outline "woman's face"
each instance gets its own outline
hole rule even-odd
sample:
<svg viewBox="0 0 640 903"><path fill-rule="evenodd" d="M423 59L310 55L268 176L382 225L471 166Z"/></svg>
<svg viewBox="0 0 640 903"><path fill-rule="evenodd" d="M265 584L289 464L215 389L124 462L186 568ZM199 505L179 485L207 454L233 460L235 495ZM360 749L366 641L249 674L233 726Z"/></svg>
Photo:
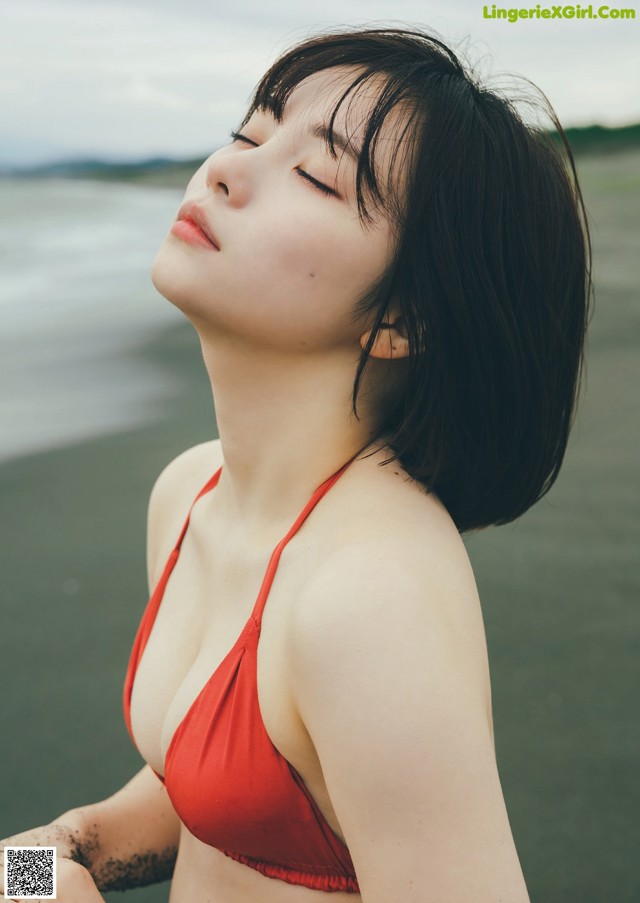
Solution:
<svg viewBox="0 0 640 903"><path fill-rule="evenodd" d="M212 154L190 180L179 215L157 254L152 273L155 286L198 326L279 351L320 351L358 344L364 325L351 320L355 304L386 270L394 250L391 226L384 214L373 211L373 223L364 227L358 215L355 190L357 155L374 89L363 89L355 100L342 105L334 126L334 134L346 137L347 149L339 149L340 139L335 139L338 158L333 160L322 132L340 95L353 76L353 71L333 69L310 76L292 92L280 124L269 112L257 111L231 143ZM218 247L208 243L184 220L192 216L213 236ZM382 132L378 155L382 168L387 165L385 148L391 145Z"/></svg>

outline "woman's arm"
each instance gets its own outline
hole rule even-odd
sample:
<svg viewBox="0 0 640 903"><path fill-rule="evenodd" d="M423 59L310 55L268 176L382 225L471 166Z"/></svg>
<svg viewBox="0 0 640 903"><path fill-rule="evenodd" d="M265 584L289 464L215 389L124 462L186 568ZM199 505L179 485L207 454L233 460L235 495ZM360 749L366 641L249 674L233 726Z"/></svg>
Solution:
<svg viewBox="0 0 640 903"><path fill-rule="evenodd" d="M79 861L89 870L98 888L103 891L122 890L161 882L169 879L173 873L180 837L180 822L164 787L149 766L145 765L127 784L110 797L100 802L75 809L71 813L80 823ZM65 815L55 821L64 824Z"/></svg>
<svg viewBox="0 0 640 903"><path fill-rule="evenodd" d="M291 635L291 681L299 711L318 754L332 804L352 855L364 903L410 903L528 903L528 894L510 828L496 764L491 727L490 694L484 628L467 554L448 547L430 555L421 544L404 540L361 544L332 555L312 578L297 601Z"/></svg>
<svg viewBox="0 0 640 903"><path fill-rule="evenodd" d="M161 882L171 878L177 854L180 832L180 823L164 787L149 767L145 766L121 789L105 800L65 812L48 824L13 835L0 842L1 847L15 845L56 846L57 858L70 860L84 867L90 874L98 889L102 891L122 890Z"/></svg>

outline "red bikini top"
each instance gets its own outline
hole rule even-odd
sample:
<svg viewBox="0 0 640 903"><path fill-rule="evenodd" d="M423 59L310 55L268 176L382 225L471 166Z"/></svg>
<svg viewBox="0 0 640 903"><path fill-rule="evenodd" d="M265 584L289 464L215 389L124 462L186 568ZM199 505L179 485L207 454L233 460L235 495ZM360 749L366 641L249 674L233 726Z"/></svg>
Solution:
<svg viewBox="0 0 640 903"><path fill-rule="evenodd" d="M349 850L326 821L297 771L274 746L262 721L257 692L257 651L262 615L283 548L301 526L310 512L351 463L352 459L318 487L285 537L281 540L272 553L254 608L238 639L197 696L173 735L165 758L165 776L155 773L164 784L177 814L193 836L264 875L322 891L360 892ZM130 717L130 702L134 678L189 523L191 510L143 616L133 644L124 686L123 703L126 726L135 746ZM221 467L200 491L192 504L218 484Z"/></svg>

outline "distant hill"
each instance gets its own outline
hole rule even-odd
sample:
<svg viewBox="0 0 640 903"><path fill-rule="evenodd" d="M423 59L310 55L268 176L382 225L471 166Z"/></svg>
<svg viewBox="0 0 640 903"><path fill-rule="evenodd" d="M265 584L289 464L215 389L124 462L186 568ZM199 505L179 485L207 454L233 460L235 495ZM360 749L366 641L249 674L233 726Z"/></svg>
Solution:
<svg viewBox="0 0 640 903"><path fill-rule="evenodd" d="M174 186L184 186L185 182L202 163L205 158L201 157L191 159L179 160L158 157L140 161L128 162L109 162L97 159L72 159L26 167L1 167L0 175L15 177L86 179L104 181L133 182L153 185Z"/></svg>
<svg viewBox="0 0 640 903"><path fill-rule="evenodd" d="M583 127L571 127L564 130L573 152L578 155L589 153L608 153L640 146L640 122L629 126L611 128L598 125L594 125ZM557 132L552 131L550 135L559 141Z"/></svg>
<svg viewBox="0 0 640 903"><path fill-rule="evenodd" d="M125 162L108 162L98 159L72 159L52 163L19 167L0 167L0 176L39 178L72 178L111 181L127 181L145 184L170 187L184 187L192 173L202 164L204 157L181 160L159 157L141 161ZM607 154L640 146L640 123L627 126L611 128L598 125L566 128L565 133L575 155L602 153ZM552 138L559 141L558 132L550 131Z"/></svg>

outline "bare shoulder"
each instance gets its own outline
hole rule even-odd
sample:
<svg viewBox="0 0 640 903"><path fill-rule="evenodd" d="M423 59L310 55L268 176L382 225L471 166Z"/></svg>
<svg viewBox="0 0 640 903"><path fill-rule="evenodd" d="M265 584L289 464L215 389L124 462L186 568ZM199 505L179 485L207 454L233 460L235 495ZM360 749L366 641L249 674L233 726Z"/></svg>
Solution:
<svg viewBox="0 0 640 903"><path fill-rule="evenodd" d="M165 466L158 476L153 486L150 498L150 505L154 508L161 508L168 498L172 501L176 501L181 494L193 490L197 493L204 483L222 463L222 451L219 438L198 444L186 450L178 455Z"/></svg>
<svg viewBox="0 0 640 903"><path fill-rule="evenodd" d="M402 656L402 647L418 637L424 651L449 656L459 669L461 679L477 692L479 703L484 707L491 732L491 696L486 636L477 586L464 542L442 504L415 483L394 479L391 473L378 481L374 491L360 492L358 498L347 499L340 521L347 526L337 529L328 551L308 575L292 614L292 637L299 667L309 668L315 655L330 648L353 663L349 650L386 647L387 658L395 653L387 641L397 637L396 654Z"/></svg>
<svg viewBox="0 0 640 903"><path fill-rule="evenodd" d="M502 900L525 903L528 897L510 826L498 773L492 729L490 680L484 626L475 582L464 544L437 500L397 493L400 506L388 505L396 490L386 500L385 522L372 516L357 523L305 582L291 617L290 678L294 702L317 754L331 801L354 861L363 896L374 903L390 899L469 900L486 903Z"/></svg>
<svg viewBox="0 0 640 903"><path fill-rule="evenodd" d="M156 583L162 567L176 540L195 497L207 481L223 463L220 439L200 443L186 450L170 461L162 470L154 483L149 499L147 523L147 567L150 587Z"/></svg>

